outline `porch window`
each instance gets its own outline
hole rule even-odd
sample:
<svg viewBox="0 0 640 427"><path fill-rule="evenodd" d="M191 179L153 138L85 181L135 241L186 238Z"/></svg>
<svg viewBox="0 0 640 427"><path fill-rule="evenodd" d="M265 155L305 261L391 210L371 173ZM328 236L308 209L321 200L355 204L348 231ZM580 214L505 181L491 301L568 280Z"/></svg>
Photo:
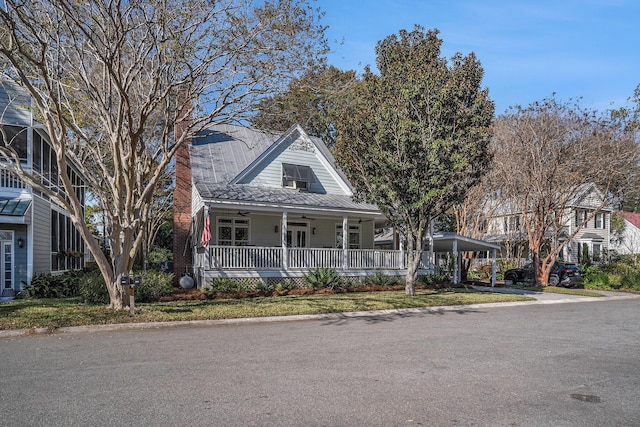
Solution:
<svg viewBox="0 0 640 427"><path fill-rule="evenodd" d="M216 232L217 245L224 246L245 246L249 245L249 219L233 218L218 218L217 221L217 234Z"/></svg>
<svg viewBox="0 0 640 427"><path fill-rule="evenodd" d="M348 225L348 232L347 249L360 249L361 245L361 233L359 224L354 224L352 225ZM336 248L343 248L343 241L342 224L336 224Z"/></svg>
<svg viewBox="0 0 640 427"><path fill-rule="evenodd" d="M85 247L79 232L73 225L70 217L58 211L51 210L51 271L61 271L75 269L80 269L84 267L84 257Z"/></svg>
<svg viewBox="0 0 640 427"><path fill-rule="evenodd" d="M283 187L297 189L303 191L308 191L311 180L311 169L309 166L305 166L283 163Z"/></svg>

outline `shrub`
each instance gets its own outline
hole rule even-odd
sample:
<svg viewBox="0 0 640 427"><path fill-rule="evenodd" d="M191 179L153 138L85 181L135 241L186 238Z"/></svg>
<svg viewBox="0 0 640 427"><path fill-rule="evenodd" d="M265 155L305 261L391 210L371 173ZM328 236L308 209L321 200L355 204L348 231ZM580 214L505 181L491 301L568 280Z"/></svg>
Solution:
<svg viewBox="0 0 640 427"><path fill-rule="evenodd" d="M418 277L417 282L419 285L428 286L432 286L438 284L448 283L447 276L440 268L436 273L423 275Z"/></svg>
<svg viewBox="0 0 640 427"><path fill-rule="evenodd" d="M225 293L230 293L236 291L236 281L230 278L224 277L217 277L213 282L211 286L206 291L205 289L205 293L218 293L216 292Z"/></svg>
<svg viewBox="0 0 640 427"><path fill-rule="evenodd" d="M304 282L312 289L336 289L341 287L344 283L343 279L334 269L328 268L319 268L304 275L303 278Z"/></svg>
<svg viewBox="0 0 640 427"><path fill-rule="evenodd" d="M400 279L397 277L387 276L380 272L376 272L375 274L366 277L365 281L365 285L389 286L393 286L401 284Z"/></svg>
<svg viewBox="0 0 640 427"><path fill-rule="evenodd" d="M585 281L585 285L596 286L609 286L609 275L601 270L598 266L594 265L585 265L587 264L581 266L581 273Z"/></svg>
<svg viewBox="0 0 640 427"><path fill-rule="evenodd" d="M168 274L153 270L147 270L146 272L142 272L139 274L142 280L140 285L135 286L134 292L135 302L153 302L158 300L162 297L173 293L173 288L172 284L173 280L173 274Z"/></svg>
<svg viewBox="0 0 640 427"><path fill-rule="evenodd" d="M100 272L97 270L86 271L79 279L79 294L84 303L103 304L108 304L110 301L107 288Z"/></svg>
<svg viewBox="0 0 640 427"><path fill-rule="evenodd" d="M297 288L296 282L291 279L288 278L283 281L277 284L276 283L275 290L278 291L285 291Z"/></svg>
<svg viewBox="0 0 640 427"><path fill-rule="evenodd" d="M25 287L21 295L36 298L60 298L71 297L79 295L79 290L78 281L83 272L74 271L70 271L60 274L41 274L35 275L30 284Z"/></svg>
<svg viewBox="0 0 640 427"><path fill-rule="evenodd" d="M621 277L620 282L621 288L626 289L640 291L640 271L630 271L625 273Z"/></svg>
<svg viewBox="0 0 640 427"><path fill-rule="evenodd" d="M156 269L161 269L161 263L168 260L172 260L173 254L171 250L164 248L158 247L154 247L149 253L147 261L148 261L148 265Z"/></svg>
<svg viewBox="0 0 640 427"><path fill-rule="evenodd" d="M136 303L154 302L158 300L163 296L170 295L173 291L172 281L173 275L151 270L135 273L141 277L141 284L134 287L134 297ZM102 304L108 304L110 300L107 288L101 274L98 270L85 271L79 278L79 294L85 303Z"/></svg>
<svg viewBox="0 0 640 427"><path fill-rule="evenodd" d="M261 281L258 281L255 286L255 289L259 291L268 292L272 292L276 287L273 285L268 284Z"/></svg>

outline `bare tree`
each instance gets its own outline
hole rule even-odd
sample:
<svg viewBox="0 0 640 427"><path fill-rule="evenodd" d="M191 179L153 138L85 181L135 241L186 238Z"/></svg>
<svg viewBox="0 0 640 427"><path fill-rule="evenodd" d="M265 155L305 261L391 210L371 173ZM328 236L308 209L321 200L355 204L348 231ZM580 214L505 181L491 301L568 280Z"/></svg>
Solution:
<svg viewBox="0 0 640 427"><path fill-rule="evenodd" d="M524 108L518 107L497 119L494 126L495 172L501 184L500 196L516 205L526 231L537 282L546 286L552 265L566 244L580 231L582 227L604 208L611 206L625 193L629 184L638 173L639 150L633 135L623 123L608 116L568 102L560 102L552 97ZM589 213L574 227L566 227L571 219L569 212L576 202L591 191L599 192L600 197L589 199ZM549 252L542 258L541 253L544 243L549 245ZM560 238L564 232L569 234L565 239Z"/></svg>
<svg viewBox="0 0 640 427"><path fill-rule="evenodd" d="M55 152L60 183L67 196L52 191L22 169L8 146L0 152L7 161L6 167L72 213L71 218L93 254L108 287L111 308L123 309L123 289L119 278L130 270L145 233L139 233L148 221L154 192L177 149L207 124L243 120L262 97L286 86L290 78L318 61L326 51L323 28L318 21L322 15L304 0L262 1L240 0L117 0L102 2L67 0L6 0L0 8L0 60L6 72L33 97L37 117L45 126ZM98 199L105 216L112 256L109 260L100 250L83 220L83 208L66 173L68 160L75 164Z"/></svg>
<svg viewBox="0 0 640 427"><path fill-rule="evenodd" d="M476 239L482 240L489 230L487 220L487 218L493 216L499 205L494 203L495 187L493 180L493 170L490 163L487 173L478 184L468 189L463 201L453 206L451 210L452 215L455 221L456 233ZM477 254L473 252L464 252L461 267L461 280L465 281L474 258Z"/></svg>

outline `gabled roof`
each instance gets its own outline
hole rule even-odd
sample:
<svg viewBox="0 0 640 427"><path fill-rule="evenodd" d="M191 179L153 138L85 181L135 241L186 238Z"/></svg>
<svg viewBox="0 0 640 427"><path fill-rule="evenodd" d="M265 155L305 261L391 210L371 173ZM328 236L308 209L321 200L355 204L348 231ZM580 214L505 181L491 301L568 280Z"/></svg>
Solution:
<svg viewBox="0 0 640 427"><path fill-rule="evenodd" d="M194 139L190 148L190 157L193 180L196 186L204 182L210 184L228 184L267 150L278 139L279 135L239 126L229 125L219 125L207 129L201 132L199 137Z"/></svg>
<svg viewBox="0 0 640 427"><path fill-rule="evenodd" d="M619 214L626 220L636 227L640 229L640 213L635 213L622 211L618 211L618 215Z"/></svg>
<svg viewBox="0 0 640 427"><path fill-rule="evenodd" d="M324 143L318 138L308 136L299 125L295 125L282 135L234 125L217 125L209 128L202 132L199 138L194 139L190 148L190 159L194 186L204 201L230 205L237 204L253 205L264 207L280 207L314 209L332 211L339 210L380 212L375 205L355 202L350 195L326 194L299 191L291 189L254 186L242 183L243 178L272 160L271 154L294 139L303 139L317 148L318 156L339 183L343 183L346 192L351 192L351 185L342 172L336 168L334 159Z"/></svg>

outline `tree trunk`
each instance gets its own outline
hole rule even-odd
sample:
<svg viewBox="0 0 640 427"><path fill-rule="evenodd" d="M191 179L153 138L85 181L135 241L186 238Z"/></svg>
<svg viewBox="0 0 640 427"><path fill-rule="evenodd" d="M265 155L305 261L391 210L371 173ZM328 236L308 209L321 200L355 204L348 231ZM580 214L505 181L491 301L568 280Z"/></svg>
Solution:
<svg viewBox="0 0 640 427"><path fill-rule="evenodd" d="M121 285L119 279L114 282L112 282L107 285L110 301L109 308L116 310L122 310L128 308L125 303L126 291L125 287Z"/></svg>
<svg viewBox="0 0 640 427"><path fill-rule="evenodd" d="M417 279L417 272L418 268L422 255L422 250L415 250L408 253L412 254L408 260L407 270L405 278L405 294L409 296L416 296L416 291L415 287Z"/></svg>

